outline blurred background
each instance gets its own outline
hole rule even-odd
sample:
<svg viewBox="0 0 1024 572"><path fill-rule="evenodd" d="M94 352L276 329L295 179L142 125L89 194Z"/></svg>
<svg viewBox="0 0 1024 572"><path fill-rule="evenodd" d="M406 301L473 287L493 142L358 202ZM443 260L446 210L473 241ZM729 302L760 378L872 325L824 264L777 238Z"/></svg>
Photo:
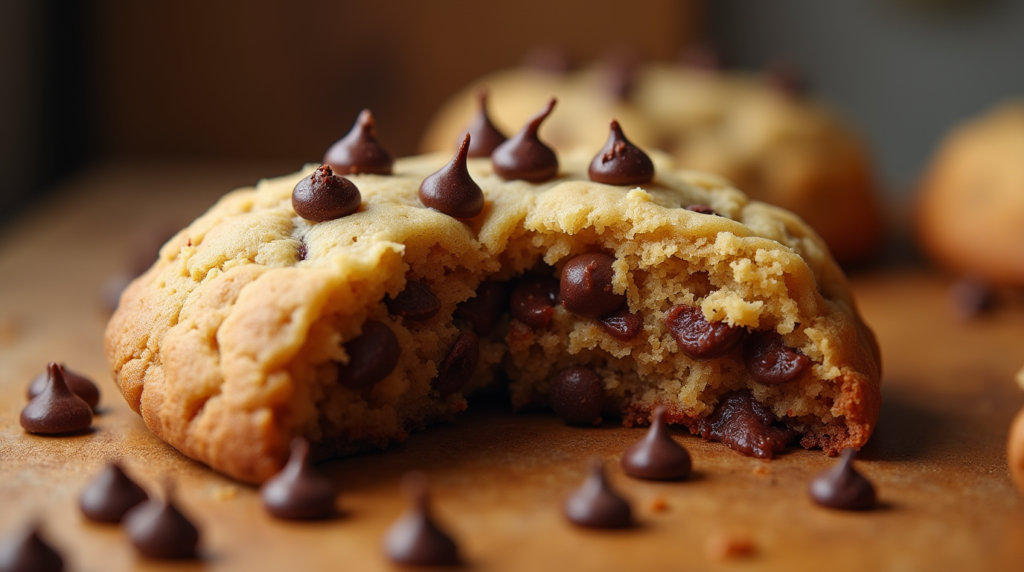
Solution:
<svg viewBox="0 0 1024 572"><path fill-rule="evenodd" d="M610 47L630 46L649 59L672 60L690 45L707 45L717 50L728 67L756 70L779 57L803 69L814 93L844 113L868 139L887 192L894 201L908 196L935 146L950 127L1004 99L1024 93L1024 2L1013 0L722 0L702 2L698 0L518 0L512 3L458 1L416 2L243 1L3 0L0 13L0 224L9 223L67 178L112 161L260 162L267 176L319 159L329 144L346 132L360 108L373 107L381 138L396 156L412 154L431 115L450 95L486 72L516 65L536 45L559 46L576 62L593 61Z"/></svg>

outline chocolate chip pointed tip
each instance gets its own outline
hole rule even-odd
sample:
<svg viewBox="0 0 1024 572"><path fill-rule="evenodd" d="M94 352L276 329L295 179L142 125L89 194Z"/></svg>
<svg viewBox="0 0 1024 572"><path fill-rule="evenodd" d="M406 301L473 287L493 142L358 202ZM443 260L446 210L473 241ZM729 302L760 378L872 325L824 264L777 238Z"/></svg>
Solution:
<svg viewBox="0 0 1024 572"><path fill-rule="evenodd" d="M492 165L495 173L505 180L523 180L536 183L550 180L558 174L559 165L557 156L554 151L539 139L538 130L541 124L551 113L557 100L553 97L540 112L529 119L522 129L506 141L498 146L491 155Z"/></svg>
<svg viewBox="0 0 1024 572"><path fill-rule="evenodd" d="M42 537L38 523L33 523L28 526L14 532L0 539L0 570L7 572L61 572L65 569L63 557Z"/></svg>
<svg viewBox="0 0 1024 572"><path fill-rule="evenodd" d="M76 433L90 428L93 420L93 411L89 404L71 391L64 379L62 368L57 363L50 363L47 368L47 382L44 390L31 400L21 412L20 423L25 430L31 433L45 435L56 435Z"/></svg>
<svg viewBox="0 0 1024 572"><path fill-rule="evenodd" d="M427 476L416 470L403 476L401 485L408 502L407 509L386 532L383 541L383 549L386 555L391 561L402 564L426 566L434 566L455 565L460 563L458 546L451 536L438 525L431 512Z"/></svg>
<svg viewBox="0 0 1024 572"><path fill-rule="evenodd" d="M441 169L424 179L419 188L419 197L424 206L458 219L471 219L482 212L485 202L482 190L469 173L467 164L468 150L472 135L467 133L453 159Z"/></svg>
<svg viewBox="0 0 1024 572"><path fill-rule="evenodd" d="M139 553L146 557L156 559L190 559L198 557L198 548L200 537L199 530L177 507L172 486L168 485L163 498L153 498L133 508L126 514L123 522L126 536Z"/></svg>
<svg viewBox="0 0 1024 572"><path fill-rule="evenodd" d="M98 405L100 398L100 392L96 384L87 377L66 367L63 363L61 366L64 379L71 391L84 400L95 411ZM31 381L27 389L27 396L29 401L44 391L47 383L49 374L48 370L44 370Z"/></svg>
<svg viewBox="0 0 1024 572"><path fill-rule="evenodd" d="M489 157L498 146L507 140L507 136L498 129L493 123L488 112L488 104L489 92L487 88L482 86L477 90L476 95L478 106L477 114L469 124L466 130L471 137L470 144L468 150L468 156L472 158L483 157ZM459 142L461 146L461 137Z"/></svg>
<svg viewBox="0 0 1024 572"><path fill-rule="evenodd" d="M391 175L393 166L393 160L389 152L381 146L377 139L375 119L369 109L362 109L352 129L341 139L332 145L325 154L322 162L330 166L333 171L342 175L361 174L370 174Z"/></svg>
<svg viewBox="0 0 1024 572"><path fill-rule="evenodd" d="M842 451L840 461L836 466L821 473L812 480L809 486L809 493L814 502L825 507L842 510L867 510L873 508L876 504L876 494L872 483L852 466L857 452L850 447Z"/></svg>
<svg viewBox="0 0 1024 572"><path fill-rule="evenodd" d="M619 186L638 185L650 182L654 178L655 172L653 163L647 154L627 139L622 130L617 120L612 120L610 126L610 134L605 146L596 154L589 167L589 176L591 180L600 183Z"/></svg>
<svg viewBox="0 0 1024 572"><path fill-rule="evenodd" d="M315 222L323 222L345 217L358 211L362 201L361 194L356 185L349 180L335 174L329 165L321 165L309 176L299 181L293 189L292 198L292 206L296 213L304 219Z"/></svg>
<svg viewBox="0 0 1024 572"><path fill-rule="evenodd" d="M260 495L264 508L274 517L289 520L318 520L328 518L336 514L335 504L336 489L331 480L319 473L312 464L309 457L310 449L309 441L300 436L292 440L290 457L284 468L260 487Z"/></svg>
<svg viewBox="0 0 1024 572"><path fill-rule="evenodd" d="M611 529L631 527L634 523L631 505L610 484L605 473L604 464L600 459L593 459L590 464L590 471L583 483L566 501L563 508L566 518L572 523L582 527Z"/></svg>
<svg viewBox="0 0 1024 572"><path fill-rule="evenodd" d="M136 483L127 475L119 461L110 461L104 468L89 484L83 491L79 499L80 508L83 514L91 520L100 522L115 523L121 522L126 514L134 507L148 500L149 497L145 490Z"/></svg>
<svg viewBox="0 0 1024 572"><path fill-rule="evenodd" d="M674 440L669 431L665 418L667 407L661 404L655 410L650 428L642 438L627 449L620 462L625 473L636 478L651 480L681 480L689 477L692 469L692 460L687 450Z"/></svg>

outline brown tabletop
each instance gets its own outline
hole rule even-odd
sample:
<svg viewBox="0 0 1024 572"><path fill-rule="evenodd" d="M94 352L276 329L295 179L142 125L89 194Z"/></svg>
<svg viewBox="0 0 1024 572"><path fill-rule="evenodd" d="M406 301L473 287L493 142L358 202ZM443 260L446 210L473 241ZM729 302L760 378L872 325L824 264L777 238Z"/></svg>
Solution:
<svg viewBox="0 0 1024 572"><path fill-rule="evenodd" d="M257 175L286 172L289 166L245 165L218 167L123 164L103 166L74 182L0 235L0 536L35 518L74 570L179 569L242 570L392 570L379 549L382 533L404 507L397 485L402 473L418 467L431 476L437 515L459 541L470 570L1020 570L1024 565L1024 503L1010 481L1004 456L1008 423L1024 401L1012 378L1024 361L1024 303L1011 302L992 315L964 323L946 309L948 280L923 270L876 271L853 278L861 309L879 337L884 361L884 403L879 426L857 465L876 484L882 507L867 513L836 512L813 505L805 492L810 477L836 462L817 451L791 450L770 463L743 457L720 445L678 434L693 456L696 478L682 483L646 483L625 477L617 465L620 452L644 432L607 423L599 428L569 428L548 413L512 415L501 403L476 402L456 422L434 427L389 450L324 464L339 486L343 516L328 522L297 524L274 521L262 510L255 489L237 484L186 458L154 437L128 408L109 379L101 350L106 314L100 294L106 281L126 269L148 238L186 223L231 187L254 183ZM78 492L109 458L120 458L141 483L155 491L168 476L176 482L181 506L201 528L203 559L197 563L158 563L138 558L117 527L86 523L77 509ZM102 390L101 411L90 434L56 439L29 435L17 423L26 384L49 361L62 361L97 380ZM612 481L633 503L641 525L629 531L599 532L574 529L561 517L561 501L582 480L589 457L606 459ZM710 547L726 539L751 543L755 553L744 558L716 559Z"/></svg>

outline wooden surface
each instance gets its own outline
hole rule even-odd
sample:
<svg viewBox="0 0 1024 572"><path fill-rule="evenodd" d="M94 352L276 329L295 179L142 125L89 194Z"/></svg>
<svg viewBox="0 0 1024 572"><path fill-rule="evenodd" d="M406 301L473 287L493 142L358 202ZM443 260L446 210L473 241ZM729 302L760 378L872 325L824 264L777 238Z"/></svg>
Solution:
<svg viewBox="0 0 1024 572"><path fill-rule="evenodd" d="M471 570L1020 570L1024 563L1024 503L1007 474L1004 447L1008 422L1024 401L1012 378L1024 359L1024 306L1018 300L991 317L963 324L946 311L946 280L922 270L876 271L854 277L855 288L864 314L879 336L884 360L884 403L879 427L857 466L877 485L882 507L869 513L838 513L812 505L805 492L810 477L835 462L817 451L791 450L770 463L739 456L722 446L679 435L692 454L697 475L692 482L660 484L626 478L617 465L618 455L643 432L609 423L599 428L569 428L549 414L513 415L500 405L479 403L454 423L433 428L388 451L331 462L323 466L339 483L344 517L323 523L293 524L274 521L261 510L255 490L232 482L187 459L155 438L126 406L109 379L101 352L105 316L98 294L105 280L123 268L146 236L163 226L184 224L230 187L254 182L256 175L286 172L290 166L266 165L171 169L158 165L115 165L95 170L0 236L0 535L35 517L75 570L178 569L241 570L390 570L378 547L382 533L403 508L397 482L405 470L425 469L434 483L437 514L460 542ZM120 457L144 485L155 490L166 476L177 481L181 506L202 527L202 562L168 564L140 561L117 528L86 523L77 510L77 495L107 458ZM90 434L62 439L24 434L17 422L26 383L50 360L63 360L101 383L103 411ZM607 459L613 481L634 503L642 525L631 531L595 532L572 528L560 515L561 501L582 478L588 457ZM752 557L720 561L709 556L707 545L722 536L750 540L756 548ZM652 509L658 500L667 504L663 512Z"/></svg>

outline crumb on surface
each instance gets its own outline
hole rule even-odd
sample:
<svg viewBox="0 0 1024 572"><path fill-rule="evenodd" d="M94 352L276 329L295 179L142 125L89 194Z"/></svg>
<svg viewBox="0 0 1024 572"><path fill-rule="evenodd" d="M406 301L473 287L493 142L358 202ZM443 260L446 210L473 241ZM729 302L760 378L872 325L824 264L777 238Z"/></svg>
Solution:
<svg viewBox="0 0 1024 572"><path fill-rule="evenodd" d="M720 532L710 535L705 544L705 552L708 557L717 561L721 561L733 559L750 557L754 555L756 551L756 546L753 540L748 536L741 534L729 532Z"/></svg>
<svg viewBox="0 0 1024 572"><path fill-rule="evenodd" d="M659 513L667 511L669 509L669 505L667 501L664 497L660 496L655 496L650 499L649 503L649 507L652 512Z"/></svg>

